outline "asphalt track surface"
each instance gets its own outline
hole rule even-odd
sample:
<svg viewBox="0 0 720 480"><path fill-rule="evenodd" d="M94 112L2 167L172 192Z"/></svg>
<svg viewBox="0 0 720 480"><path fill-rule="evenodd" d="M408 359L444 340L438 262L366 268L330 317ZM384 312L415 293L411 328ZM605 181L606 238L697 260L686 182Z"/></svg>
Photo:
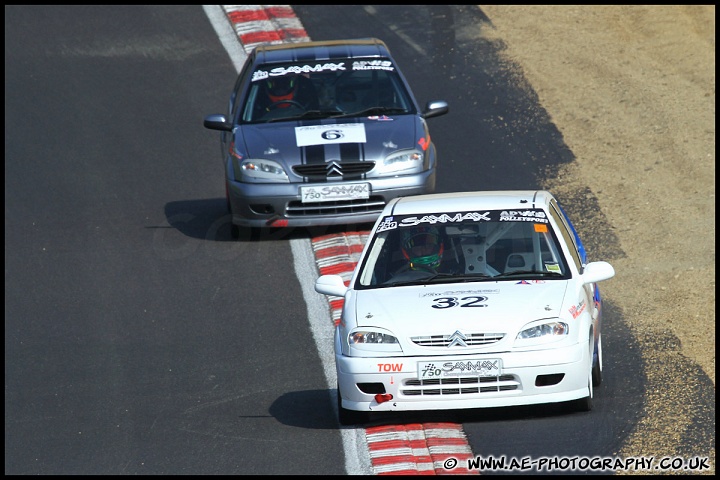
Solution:
<svg viewBox="0 0 720 480"><path fill-rule="evenodd" d="M5 474L321 474L376 473L364 461L367 451L347 456L347 430L338 427L324 365L307 321L307 279L296 276L294 249L320 237L362 230L362 225L335 232L323 228L265 233L260 240L230 241L217 136L202 128L203 115L224 111L236 69L201 6L75 7L5 6L6 132ZM516 69L499 59L500 46L479 35L489 21L477 7L321 6L293 6L309 37L314 40L375 36L386 40L421 102L439 98L450 102L451 114L429 121L439 153L438 191L534 188L545 173L574 157ZM616 307L605 302L605 383L596 392L596 410L587 414L569 413L561 406L390 416L378 420L374 426L400 427L416 423L451 422L462 426L474 454L512 457L613 456L641 414L643 387L642 361ZM615 238L585 239L597 258L623 254ZM603 222L603 216L591 198L565 199L590 219Z"/></svg>

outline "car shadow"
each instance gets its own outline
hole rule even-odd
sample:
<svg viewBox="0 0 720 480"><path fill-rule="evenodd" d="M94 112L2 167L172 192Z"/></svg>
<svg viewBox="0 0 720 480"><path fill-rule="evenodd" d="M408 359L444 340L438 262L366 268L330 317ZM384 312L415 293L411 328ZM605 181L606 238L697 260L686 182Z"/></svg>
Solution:
<svg viewBox="0 0 720 480"><path fill-rule="evenodd" d="M231 216L227 211L225 198L188 200L168 202L165 206L164 211L168 224L187 237L219 242L249 242L287 240L299 238L314 238L327 235L359 231L369 231L373 223L353 224L330 226L271 228L240 228L239 238L235 239L231 237Z"/></svg>
<svg viewBox="0 0 720 480"><path fill-rule="evenodd" d="M364 427L414 424L445 423L454 423L461 424L521 420L528 420L541 418L560 417L568 415L574 415L573 408L569 402L553 404L469 409L424 411L385 412L371 413Z"/></svg>
<svg viewBox="0 0 720 480"><path fill-rule="evenodd" d="M269 413L283 425L311 429L339 429L337 417L331 395L327 389L317 389L315 390L304 390L285 393L275 400L269 408Z"/></svg>
<svg viewBox="0 0 720 480"><path fill-rule="evenodd" d="M533 405L526 406L449 410L390 412L380 412L370 413L366 421L350 428L365 428L383 426L440 423L455 423L459 424L506 421L517 421L585 414L574 412L570 401L555 404ZM336 407L336 396L335 390L317 389L289 392L285 393L272 403L269 412L276 420L287 426L315 429L333 429L342 428L338 422Z"/></svg>

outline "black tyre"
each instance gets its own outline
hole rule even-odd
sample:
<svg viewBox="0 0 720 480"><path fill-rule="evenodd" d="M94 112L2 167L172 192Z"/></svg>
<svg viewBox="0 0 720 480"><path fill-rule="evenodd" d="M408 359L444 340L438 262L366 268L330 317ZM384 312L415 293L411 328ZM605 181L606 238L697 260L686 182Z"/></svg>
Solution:
<svg viewBox="0 0 720 480"><path fill-rule="evenodd" d="M232 218L233 214L227 184L226 185L226 205L227 211L230 215L231 231L230 231L232 239L236 240L240 238L240 230L239 226L232 223Z"/></svg>
<svg viewBox="0 0 720 480"><path fill-rule="evenodd" d="M593 386L592 375L589 375L588 380L588 384L590 393L588 396L579 399L575 401L575 409L580 412L588 412L592 410L594 405L593 396Z"/></svg>
<svg viewBox="0 0 720 480"><path fill-rule="evenodd" d="M585 412L591 411L593 407L594 387L594 379L595 363L593 360L593 355L594 348L590 351L591 359L591 365L587 373L587 381L589 394L585 397L575 401L575 406L578 411ZM590 345L594 345L594 338L591 332L589 340Z"/></svg>
<svg viewBox="0 0 720 480"><path fill-rule="evenodd" d="M593 360L592 373L592 383L594 387L599 387L602 382L602 338L599 336Z"/></svg>

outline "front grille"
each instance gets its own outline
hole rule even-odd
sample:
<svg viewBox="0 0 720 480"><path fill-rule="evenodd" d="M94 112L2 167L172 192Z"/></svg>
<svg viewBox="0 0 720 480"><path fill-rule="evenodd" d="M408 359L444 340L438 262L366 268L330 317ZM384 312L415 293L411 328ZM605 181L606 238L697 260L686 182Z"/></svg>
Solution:
<svg viewBox="0 0 720 480"><path fill-rule="evenodd" d="M453 378L424 380L410 379L404 381L401 391L401 395L412 396L424 396L478 394L517 390L521 387L519 379L513 375L502 375L497 377L461 377Z"/></svg>
<svg viewBox="0 0 720 480"><path fill-rule="evenodd" d="M370 161L363 161L359 162L334 162L335 169L328 170L328 163L316 164L306 164L293 166L292 168L295 173L301 176L308 177L337 177L356 176L364 174L368 172L374 168L376 162Z"/></svg>
<svg viewBox="0 0 720 480"><path fill-rule="evenodd" d="M298 201L292 201L288 203L286 211L287 217L320 216L329 216L350 214L357 213L380 213L385 206L385 202L382 196L372 196L367 199L358 199L338 201L305 203Z"/></svg>
<svg viewBox="0 0 720 480"><path fill-rule="evenodd" d="M472 333L467 335L466 333L464 343L468 346L479 346L492 344L501 340L505 334L501 333ZM423 347L448 347L453 340L452 335L434 335L430 336L420 336L411 338L412 342Z"/></svg>

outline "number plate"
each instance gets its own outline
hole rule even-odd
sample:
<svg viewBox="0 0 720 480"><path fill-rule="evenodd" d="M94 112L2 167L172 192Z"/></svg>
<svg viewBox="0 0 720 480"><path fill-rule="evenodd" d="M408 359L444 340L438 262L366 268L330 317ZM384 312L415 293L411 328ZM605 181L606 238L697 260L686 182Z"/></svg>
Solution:
<svg viewBox="0 0 720 480"><path fill-rule="evenodd" d="M370 190L370 183L356 183L354 184L344 184L320 186L306 186L300 187L301 200L303 203L314 202L320 202L344 200L363 199L369 198Z"/></svg>
<svg viewBox="0 0 720 480"><path fill-rule="evenodd" d="M439 378L451 378L465 376L493 377L501 375L501 363L500 359L465 359L467 360L447 361L423 362L418 362L418 379L423 380Z"/></svg>

